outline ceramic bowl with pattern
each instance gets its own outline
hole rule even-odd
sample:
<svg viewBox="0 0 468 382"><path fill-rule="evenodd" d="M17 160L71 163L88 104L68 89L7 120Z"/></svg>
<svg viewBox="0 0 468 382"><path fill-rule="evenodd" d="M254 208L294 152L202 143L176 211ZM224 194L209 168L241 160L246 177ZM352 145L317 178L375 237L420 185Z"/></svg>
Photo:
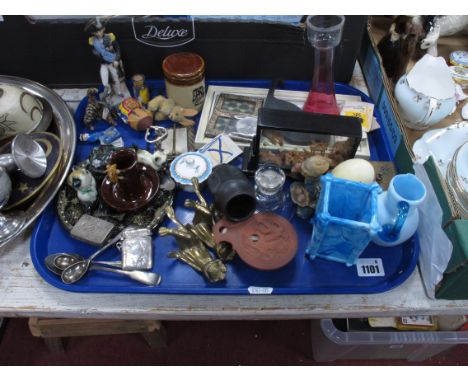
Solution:
<svg viewBox="0 0 468 382"><path fill-rule="evenodd" d="M21 133L29 133L35 131L43 131L48 128L52 120L52 110L49 104L33 93L19 86L0 82L0 140Z"/></svg>

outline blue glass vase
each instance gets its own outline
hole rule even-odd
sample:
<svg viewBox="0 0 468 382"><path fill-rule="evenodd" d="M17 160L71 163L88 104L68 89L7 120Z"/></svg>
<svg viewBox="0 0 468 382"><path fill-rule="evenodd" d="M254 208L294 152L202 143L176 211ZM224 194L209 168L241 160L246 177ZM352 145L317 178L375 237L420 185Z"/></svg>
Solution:
<svg viewBox="0 0 468 382"><path fill-rule="evenodd" d="M354 265L371 240L381 229L377 219L377 197L382 188L376 183L368 184L360 183L338 178L329 173L321 177L322 188L314 217L311 221L314 225L310 242L306 251L307 256L311 260L318 257L338 262L344 263L348 266Z"/></svg>

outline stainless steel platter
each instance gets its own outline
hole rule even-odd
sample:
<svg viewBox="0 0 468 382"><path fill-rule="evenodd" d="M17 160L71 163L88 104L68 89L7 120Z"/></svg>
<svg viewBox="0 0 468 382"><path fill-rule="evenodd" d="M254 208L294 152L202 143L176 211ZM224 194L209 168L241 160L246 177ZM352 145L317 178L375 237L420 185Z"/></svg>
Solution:
<svg viewBox="0 0 468 382"><path fill-rule="evenodd" d="M48 131L56 135L61 140L63 152L62 157L57 169L47 184L38 195L33 202L21 208L17 208L5 215L11 218L17 217L25 220L23 226L15 235L10 237L6 240L0 242L0 246L17 236L33 223L36 219L53 199L56 194L65 180L72 164L76 145L76 130L73 116L66 104L56 92L40 84L33 81L17 77L0 75L0 85L5 84L14 85L22 88L26 91L39 97L46 106L51 108L53 117Z"/></svg>

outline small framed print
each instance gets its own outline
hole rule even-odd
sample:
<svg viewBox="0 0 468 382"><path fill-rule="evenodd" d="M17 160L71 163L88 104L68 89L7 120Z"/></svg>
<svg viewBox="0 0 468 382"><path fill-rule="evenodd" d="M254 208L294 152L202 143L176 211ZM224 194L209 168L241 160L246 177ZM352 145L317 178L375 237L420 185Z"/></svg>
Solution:
<svg viewBox="0 0 468 382"><path fill-rule="evenodd" d="M251 116L256 116L258 109L261 105L263 101L262 99L252 97L235 95L225 94L221 94L221 96L219 97L215 106L215 112L231 114L231 113L240 114L247 114Z"/></svg>
<svg viewBox="0 0 468 382"><path fill-rule="evenodd" d="M231 137L235 141L244 141L247 139L251 139L255 136L258 111L264 102L263 98L238 95L228 94L221 94L217 97L212 114L208 122L205 134L206 137L213 138L221 134L225 134Z"/></svg>

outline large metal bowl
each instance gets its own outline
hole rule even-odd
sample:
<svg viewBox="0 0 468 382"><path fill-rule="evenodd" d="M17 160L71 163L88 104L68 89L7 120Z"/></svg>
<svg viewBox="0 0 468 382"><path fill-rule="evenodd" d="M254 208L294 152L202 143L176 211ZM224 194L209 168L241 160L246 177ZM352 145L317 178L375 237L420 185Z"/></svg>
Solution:
<svg viewBox="0 0 468 382"><path fill-rule="evenodd" d="M20 209L16 209L7 215L11 218L17 216L25 217L25 223L17 233L6 240L0 242L0 246L17 236L35 221L35 220L53 199L56 194L65 180L71 167L75 151L76 143L76 130L73 116L65 102L52 90L40 84L33 81L17 77L0 75L0 85L5 84L14 85L22 88L26 91L40 98L46 105L51 107L53 115L52 121L48 130L58 136L62 143L63 154L59 166L47 185L42 190L38 195L33 202Z"/></svg>

